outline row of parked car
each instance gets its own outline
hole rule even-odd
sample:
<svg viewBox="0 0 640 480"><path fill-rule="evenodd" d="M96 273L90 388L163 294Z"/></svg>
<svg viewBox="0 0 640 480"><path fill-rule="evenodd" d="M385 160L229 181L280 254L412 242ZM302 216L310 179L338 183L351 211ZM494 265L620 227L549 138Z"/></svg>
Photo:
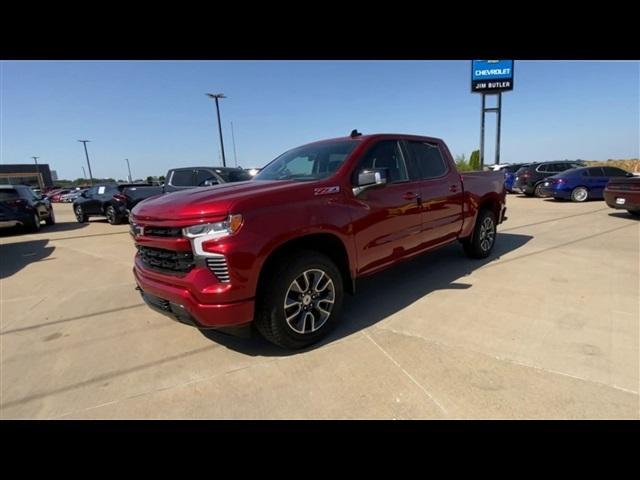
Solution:
<svg viewBox="0 0 640 480"><path fill-rule="evenodd" d="M570 200L576 202L583 202L594 199L605 200L610 207L628 210L633 215L640 216L640 177L618 167L604 166L587 166L583 161L552 161L526 164L498 165L490 167L494 170L500 170L504 172L505 178L505 190L510 193L521 193L527 196L550 197L556 200Z"/></svg>

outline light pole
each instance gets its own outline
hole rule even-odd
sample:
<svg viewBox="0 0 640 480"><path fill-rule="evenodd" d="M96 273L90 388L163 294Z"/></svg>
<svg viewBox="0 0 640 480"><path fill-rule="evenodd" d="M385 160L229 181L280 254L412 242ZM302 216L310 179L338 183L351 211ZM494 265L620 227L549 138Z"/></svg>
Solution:
<svg viewBox="0 0 640 480"><path fill-rule="evenodd" d="M125 159L127 163L129 177L129 183L132 183L132 177L131 173L130 166L128 158L126 159Z"/></svg>
<svg viewBox="0 0 640 480"><path fill-rule="evenodd" d="M91 168L87 149L86 144L86 143L91 141L87 140L77 140L82 143L83 143L89 172L90 181L90 185L93 186L93 180Z"/></svg>
<svg viewBox="0 0 640 480"><path fill-rule="evenodd" d="M233 122L230 122L231 124L232 139L234 155L234 162L236 168L237 166L237 157L235 140L234 131Z"/></svg>
<svg viewBox="0 0 640 480"><path fill-rule="evenodd" d="M41 157L34 156L30 157L33 158L35 163L36 169L36 173L38 184L42 189L42 185L40 181L39 168L37 160L37 159Z"/></svg>
<svg viewBox="0 0 640 480"><path fill-rule="evenodd" d="M84 166L80 167L82 168L83 173L83 177L86 181L86 172Z"/></svg>
<svg viewBox="0 0 640 480"><path fill-rule="evenodd" d="M226 166L226 161L222 134L221 125L219 106L219 98L228 98L224 94L220 93L216 94L206 93L207 96L214 99L216 106L218 123L220 140L222 154L222 158L223 166Z"/></svg>

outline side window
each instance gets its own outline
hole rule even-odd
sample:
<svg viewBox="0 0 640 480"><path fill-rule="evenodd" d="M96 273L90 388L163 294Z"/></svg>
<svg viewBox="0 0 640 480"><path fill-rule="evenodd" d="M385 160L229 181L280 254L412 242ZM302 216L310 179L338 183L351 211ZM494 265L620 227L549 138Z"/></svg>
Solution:
<svg viewBox="0 0 640 480"><path fill-rule="evenodd" d="M87 192L87 197L93 197L97 194L98 188L99 187L96 186L89 188Z"/></svg>
<svg viewBox="0 0 640 480"><path fill-rule="evenodd" d="M437 145L421 142L409 141L408 146L412 158L422 179L430 179L443 176L448 170L447 166Z"/></svg>
<svg viewBox="0 0 640 480"><path fill-rule="evenodd" d="M386 168L389 173L389 182L407 181L409 179L406 165L397 141L393 140L384 140L373 146L365 155L360 162L355 172L358 172L364 169L377 168Z"/></svg>
<svg viewBox="0 0 640 480"><path fill-rule="evenodd" d="M211 181L216 183L220 183L220 180L212 171L203 169L199 169L196 173L196 177L195 184L197 186L204 186L204 184L207 180L211 180Z"/></svg>
<svg viewBox="0 0 640 480"><path fill-rule="evenodd" d="M548 166L551 167L547 170L550 172L560 172L564 171L568 169L567 165L563 163L558 163L556 164L552 164Z"/></svg>
<svg viewBox="0 0 640 480"><path fill-rule="evenodd" d="M547 172L547 169L548 165L541 165L537 167L536 171L541 172Z"/></svg>
<svg viewBox="0 0 640 480"><path fill-rule="evenodd" d="M588 169L589 173L589 176L594 177L599 177L604 176L604 172L603 172L601 167L592 167Z"/></svg>
<svg viewBox="0 0 640 480"><path fill-rule="evenodd" d="M286 169L291 176L312 176L314 173L314 169L315 163L313 158L309 156L299 156L294 158L286 164Z"/></svg>
<svg viewBox="0 0 640 480"><path fill-rule="evenodd" d="M605 175L608 177L623 177L627 175L627 172L621 169L613 167L603 167Z"/></svg>
<svg viewBox="0 0 640 480"><path fill-rule="evenodd" d="M174 170L170 181L171 185L176 186L193 186L194 181L193 174L193 169L182 169L180 170Z"/></svg>

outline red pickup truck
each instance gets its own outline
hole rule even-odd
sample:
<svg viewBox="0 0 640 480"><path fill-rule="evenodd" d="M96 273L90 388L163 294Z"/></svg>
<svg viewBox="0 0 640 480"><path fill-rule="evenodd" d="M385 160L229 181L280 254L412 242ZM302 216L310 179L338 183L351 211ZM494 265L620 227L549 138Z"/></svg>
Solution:
<svg viewBox="0 0 640 480"><path fill-rule="evenodd" d="M486 258L495 244L497 225L505 219L505 192L502 172L475 172L460 174L445 143L437 138L392 134L361 135L354 131L351 136L312 143L287 151L267 165L253 180L167 194L138 204L130 216L131 230L138 250L133 271L139 290L148 305L178 321L203 329L210 328L227 329L253 323L264 337L283 348L304 348L326 335L339 319L344 292L355 293L356 279L379 271L411 257L459 240L470 258Z"/></svg>

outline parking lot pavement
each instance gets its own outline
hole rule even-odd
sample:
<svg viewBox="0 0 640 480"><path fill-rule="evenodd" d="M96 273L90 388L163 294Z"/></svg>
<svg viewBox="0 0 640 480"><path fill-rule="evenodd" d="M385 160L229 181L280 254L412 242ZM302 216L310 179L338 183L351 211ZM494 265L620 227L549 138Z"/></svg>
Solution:
<svg viewBox="0 0 640 480"><path fill-rule="evenodd" d="M0 364L0 417L4 419L27 418L292 418L296 419L589 418L640 418L639 381L639 319L640 222L625 213L608 209L603 202L571 203L509 195L507 221L501 226L494 256L484 261L468 260L457 243L359 282L357 295L346 300L342 325L325 342L305 352L287 353L260 340L206 334L173 321L145 307L136 291L131 271L134 248L126 225L112 226L97 218L84 226L76 223L69 205L55 204L58 224L34 234L3 234L0 238L1 277Z"/></svg>

